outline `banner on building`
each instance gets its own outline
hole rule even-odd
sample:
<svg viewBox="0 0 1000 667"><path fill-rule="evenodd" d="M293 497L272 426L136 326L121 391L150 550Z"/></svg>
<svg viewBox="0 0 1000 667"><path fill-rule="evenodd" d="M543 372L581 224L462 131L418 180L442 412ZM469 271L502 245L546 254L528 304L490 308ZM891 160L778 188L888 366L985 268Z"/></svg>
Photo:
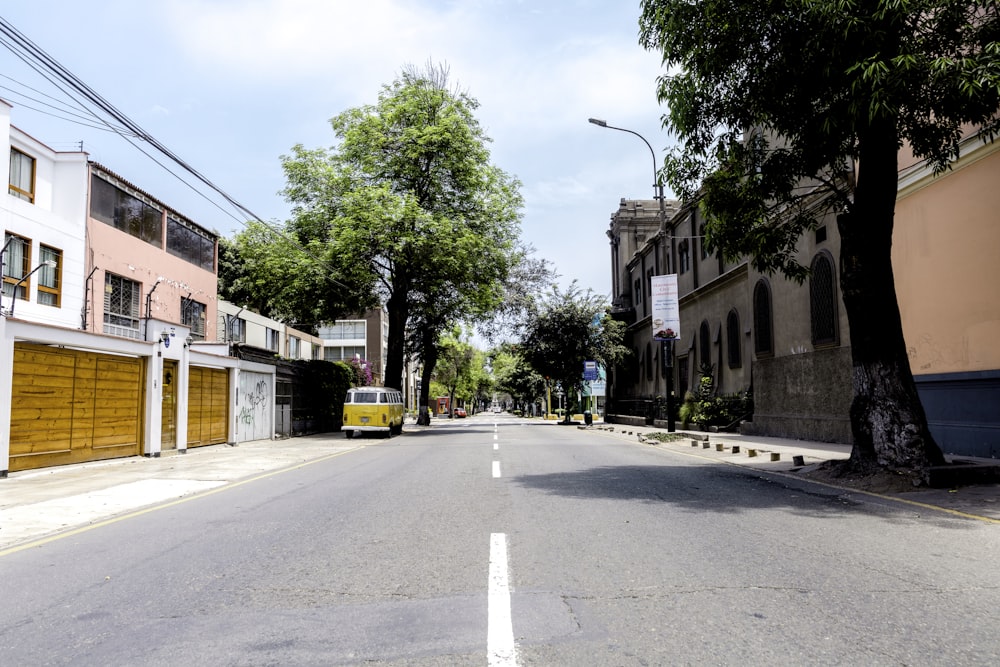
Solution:
<svg viewBox="0 0 1000 667"><path fill-rule="evenodd" d="M651 276L652 335L654 340L680 340L679 304L678 297L677 274Z"/></svg>

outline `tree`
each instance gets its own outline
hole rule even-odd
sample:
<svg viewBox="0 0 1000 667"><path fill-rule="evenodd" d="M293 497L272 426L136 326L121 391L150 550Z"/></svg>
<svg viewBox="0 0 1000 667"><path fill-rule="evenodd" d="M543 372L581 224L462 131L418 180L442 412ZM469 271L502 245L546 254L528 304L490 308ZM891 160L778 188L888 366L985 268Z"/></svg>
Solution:
<svg viewBox="0 0 1000 667"><path fill-rule="evenodd" d="M1000 15L995 1L905 0L862 2L847 0L642 0L639 42L662 53L667 73L659 79L659 97L669 108L663 122L681 142L664 166L669 183L683 198L701 199L709 245L731 258L749 255L755 268L803 280L808 270L795 262L795 245L821 214L836 213L841 240L840 285L851 334L854 397L850 413L854 442L850 464L859 469L887 468L910 473L919 482L923 468L944 462L942 454L930 434L908 362L894 286L890 254L897 183L897 155L904 142L919 156L943 171L958 154L963 128L973 126L992 140L1000 124Z"/></svg>
<svg viewBox="0 0 1000 667"><path fill-rule="evenodd" d="M350 265L332 254L329 246L316 240L303 239L300 244L293 230L286 226L267 225L258 221L252 221L231 240L219 239L219 293L225 299L262 315L287 322L302 330L315 332L317 323L359 313L379 304L369 292L358 286L358 279ZM344 281L354 282L353 288Z"/></svg>
<svg viewBox="0 0 1000 667"><path fill-rule="evenodd" d="M583 388L584 361L594 360L608 367L622 359L627 349L622 344L625 324L614 320L607 314L604 299L588 290L584 293L574 281L564 293L555 285L539 306L534 318L528 325L520 345L525 358L538 373L553 382L558 382L568 398ZM569 422L569 411L565 419Z"/></svg>
<svg viewBox="0 0 1000 667"><path fill-rule="evenodd" d="M502 345L493 355L492 365L496 388L510 395L517 409L525 409L545 394L545 378L534 369L525 359L520 347L516 345Z"/></svg>
<svg viewBox="0 0 1000 667"><path fill-rule="evenodd" d="M455 406L456 396L465 399L472 397L473 364L475 356L475 351L471 344L461 339L458 331L453 331L448 335L444 335L438 347L439 352L434 379L444 387L449 397L450 405Z"/></svg>
<svg viewBox="0 0 1000 667"><path fill-rule="evenodd" d="M284 194L293 205L292 230L299 242L322 249L327 262L338 269L338 280L386 305L389 325L385 380L389 386L402 386L407 329L415 303L421 303L424 324L434 328L430 341L463 311L455 309L454 294L478 308L487 308L500 294L499 287L517 256L521 204L518 182L489 162L488 139L473 114L479 103L466 93L448 88L448 70L430 65L423 71L406 67L398 79L383 89L376 105L349 109L330 121L340 144L334 149L309 150L298 144L283 161L287 182Z"/></svg>

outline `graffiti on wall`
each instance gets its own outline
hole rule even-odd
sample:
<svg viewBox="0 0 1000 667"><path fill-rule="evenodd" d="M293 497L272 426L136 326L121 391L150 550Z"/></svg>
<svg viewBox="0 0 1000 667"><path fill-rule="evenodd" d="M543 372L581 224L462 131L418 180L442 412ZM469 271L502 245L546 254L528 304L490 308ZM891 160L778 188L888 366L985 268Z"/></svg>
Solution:
<svg viewBox="0 0 1000 667"><path fill-rule="evenodd" d="M273 431L273 376L249 372L242 372L240 376L237 404L237 442L243 442L262 439L271 439Z"/></svg>

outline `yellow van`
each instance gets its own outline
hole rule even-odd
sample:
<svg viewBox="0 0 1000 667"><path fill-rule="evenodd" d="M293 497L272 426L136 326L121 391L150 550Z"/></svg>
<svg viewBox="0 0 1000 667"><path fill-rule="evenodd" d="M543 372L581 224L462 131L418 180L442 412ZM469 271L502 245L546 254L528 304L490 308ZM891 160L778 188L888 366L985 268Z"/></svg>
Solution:
<svg viewBox="0 0 1000 667"><path fill-rule="evenodd" d="M395 389L369 386L349 389L344 401L343 430L348 439L353 437L355 431L381 432L389 436L402 433L404 411L401 391Z"/></svg>

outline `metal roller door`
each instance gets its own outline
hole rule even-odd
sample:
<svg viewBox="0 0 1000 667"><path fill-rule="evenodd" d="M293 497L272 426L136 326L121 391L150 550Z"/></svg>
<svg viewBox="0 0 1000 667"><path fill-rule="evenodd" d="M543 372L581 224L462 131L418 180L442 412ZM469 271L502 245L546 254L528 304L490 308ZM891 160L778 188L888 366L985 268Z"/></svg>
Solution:
<svg viewBox="0 0 1000 667"><path fill-rule="evenodd" d="M140 359L22 343L14 345L10 439L10 471L105 459L140 455L142 451L144 389L144 362Z"/></svg>
<svg viewBox="0 0 1000 667"><path fill-rule="evenodd" d="M226 443L228 434L228 404L229 400L228 373L225 369L216 369L191 366L189 370L188 417L188 447L193 447Z"/></svg>

